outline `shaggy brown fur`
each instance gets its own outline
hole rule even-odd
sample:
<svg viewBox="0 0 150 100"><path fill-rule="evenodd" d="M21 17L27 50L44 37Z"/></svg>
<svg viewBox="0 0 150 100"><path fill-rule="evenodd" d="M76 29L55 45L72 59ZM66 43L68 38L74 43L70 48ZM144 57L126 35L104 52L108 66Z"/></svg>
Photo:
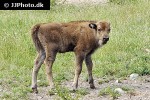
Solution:
<svg viewBox="0 0 150 100"><path fill-rule="evenodd" d="M95 88L92 75L92 68L93 64L91 59L91 55L97 48L102 46L102 45L106 44L109 39L110 25L108 22L102 21L71 21L73 22L65 23L44 23L35 25L32 29L32 38L38 53L37 57L35 60L35 62L32 75L32 88L35 93L37 93L37 75L39 70L41 66L44 62L45 61L47 77L49 82L49 86L53 87L52 67L54 61L57 53L62 53L71 51L75 52L76 60L76 65L73 89L77 89L78 85L78 79L82 69L82 64L85 59L85 62L88 70L89 80L88 78L89 82L91 88Z"/></svg>

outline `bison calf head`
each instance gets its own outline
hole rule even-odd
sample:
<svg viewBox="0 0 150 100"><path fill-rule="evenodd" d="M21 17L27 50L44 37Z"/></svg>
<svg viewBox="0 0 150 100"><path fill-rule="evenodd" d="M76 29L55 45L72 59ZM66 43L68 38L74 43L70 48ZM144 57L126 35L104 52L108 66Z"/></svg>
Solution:
<svg viewBox="0 0 150 100"><path fill-rule="evenodd" d="M98 41L99 46L103 45L107 43L109 39L110 27L110 23L106 22L99 22L95 23L90 23L89 26L90 28L95 29L96 38Z"/></svg>

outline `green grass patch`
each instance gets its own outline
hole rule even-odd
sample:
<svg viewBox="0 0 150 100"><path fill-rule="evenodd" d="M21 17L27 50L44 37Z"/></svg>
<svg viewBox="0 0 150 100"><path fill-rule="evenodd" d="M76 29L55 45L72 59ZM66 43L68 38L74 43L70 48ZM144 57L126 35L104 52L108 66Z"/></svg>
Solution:
<svg viewBox="0 0 150 100"><path fill-rule="evenodd" d="M57 95L63 100L78 100L80 96L81 97L83 95L89 94L88 93L85 89L81 89L74 92L73 91L68 89L69 88L63 87L61 85L60 86L58 82L55 86L55 89L51 89L48 93L48 95L52 96L53 95Z"/></svg>
<svg viewBox="0 0 150 100"><path fill-rule="evenodd" d="M78 94L83 96L89 94L88 90L83 88L79 89L75 92Z"/></svg>
<svg viewBox="0 0 150 100"><path fill-rule="evenodd" d="M104 77L98 80L98 84L108 83L113 80L115 80L115 78L111 76L107 77Z"/></svg>
<svg viewBox="0 0 150 100"><path fill-rule="evenodd" d="M120 94L114 91L114 88L110 87L105 87L107 88L103 88L99 93L99 96L110 96L114 99L113 100L118 98L120 95Z"/></svg>
<svg viewBox="0 0 150 100"><path fill-rule="evenodd" d="M106 87L99 91L99 96L108 96L112 97L113 100L118 98L118 97L122 95L118 92L114 90L117 88L118 88L118 86L109 86L107 87ZM123 90L125 94L126 93L131 95L135 94L135 93L134 89L130 88L126 86L123 86L119 87L119 88Z"/></svg>

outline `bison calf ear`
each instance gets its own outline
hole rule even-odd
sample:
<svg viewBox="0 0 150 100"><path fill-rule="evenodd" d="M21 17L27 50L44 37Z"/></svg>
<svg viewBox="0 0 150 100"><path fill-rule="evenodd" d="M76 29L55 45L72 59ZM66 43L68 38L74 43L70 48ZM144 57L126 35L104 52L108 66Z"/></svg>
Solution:
<svg viewBox="0 0 150 100"><path fill-rule="evenodd" d="M97 28L97 25L93 23L90 23L89 26L90 28L95 29Z"/></svg>

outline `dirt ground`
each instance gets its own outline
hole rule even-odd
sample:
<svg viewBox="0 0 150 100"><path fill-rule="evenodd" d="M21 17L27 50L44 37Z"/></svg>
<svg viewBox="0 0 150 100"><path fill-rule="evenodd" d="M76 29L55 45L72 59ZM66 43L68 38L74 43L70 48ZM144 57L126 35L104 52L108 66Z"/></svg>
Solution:
<svg viewBox="0 0 150 100"><path fill-rule="evenodd" d="M101 79L99 78L95 79L95 83L96 89L90 89L89 86L88 82L85 81L85 79L80 79L79 82L79 88L86 89L88 93L88 94L85 95L80 97L79 100L110 100L114 99L112 97L108 95L104 96L99 96L99 92L103 89L107 87L114 87L112 86L119 87L127 87L133 90L132 94L127 92L122 94L116 99L119 100L150 100L150 76L140 76L135 80L131 80L128 78L124 80L121 80L121 82L117 83L115 79L108 82L108 83L106 82L102 84L98 84ZM39 94L35 94L31 93L28 94L30 100L62 100L57 94L52 96L48 95L48 91L47 87L39 87ZM62 82L62 87L67 87L65 88L71 89L72 85L72 81L67 81L63 83ZM75 93L72 94L75 95Z"/></svg>

